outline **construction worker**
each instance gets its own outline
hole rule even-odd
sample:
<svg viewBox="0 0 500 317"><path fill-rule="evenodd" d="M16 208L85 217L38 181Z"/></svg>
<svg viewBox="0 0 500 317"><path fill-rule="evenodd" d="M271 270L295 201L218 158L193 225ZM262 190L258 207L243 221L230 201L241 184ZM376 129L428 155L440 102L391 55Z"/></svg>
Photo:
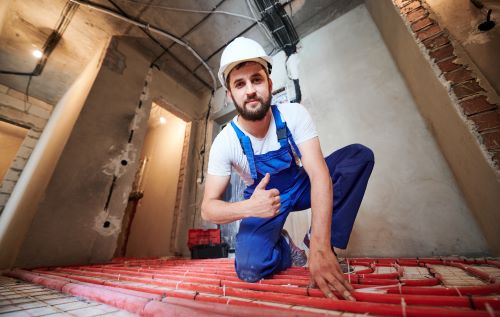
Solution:
<svg viewBox="0 0 500 317"><path fill-rule="evenodd" d="M238 115L217 136L211 148L202 207L202 218L217 224L228 223L242 219L236 239L235 267L239 278L248 282L254 282L295 265L305 265L306 259L304 251L297 247L283 229L286 218L291 211L312 208L312 226L303 241L309 248L309 269L312 283L318 286L328 298L334 298L334 291L346 299L355 300L351 293L352 287L345 278L332 247L345 249L374 163L373 151L362 145L355 144L342 148L324 159L315 127L307 110L300 104L290 103L271 105L272 82L270 76L272 59L256 41L241 37L231 42L225 49L221 57L219 78L229 98L234 102ZM231 203L223 201L221 197L229 183L232 168L238 173L246 184L243 201Z"/></svg>

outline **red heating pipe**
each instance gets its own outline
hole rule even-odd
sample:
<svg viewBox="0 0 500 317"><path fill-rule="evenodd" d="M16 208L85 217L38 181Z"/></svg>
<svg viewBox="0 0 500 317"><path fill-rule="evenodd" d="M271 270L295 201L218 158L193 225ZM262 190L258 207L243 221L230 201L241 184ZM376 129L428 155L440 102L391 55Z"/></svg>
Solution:
<svg viewBox="0 0 500 317"><path fill-rule="evenodd" d="M220 281L226 286L272 292L278 292L303 296L308 295L318 297L324 297L321 291L314 289L308 289L296 287L278 286L266 285L251 283L246 283L242 282L238 283ZM429 305L452 306L470 307L470 300L466 298L457 298L453 297L449 298L437 298L433 296L423 297L413 296L403 296L409 305ZM389 303L399 303L402 296L396 295L377 294L354 292L353 295L358 299L372 302ZM189 289L198 291L202 291L202 287L189 284L171 282L169 286L176 284L177 287ZM476 307L483 308L485 302L489 303L493 308L497 308L498 301L487 299L477 302ZM204 289L211 293L215 289ZM220 290L215 292L215 294L221 294Z"/></svg>
<svg viewBox="0 0 500 317"><path fill-rule="evenodd" d="M248 291L241 290L230 288L226 288L226 295L230 295L232 291L237 293L246 292L245 297L250 297L246 295L248 295ZM314 307L320 308L325 305L325 302L310 301L309 299L309 304ZM427 313L438 314L435 316L443 316L439 310L425 308L426 315ZM270 299L268 295L273 295L269 293L262 294L258 292L253 292L256 293L255 297L265 296L262 300ZM300 297L293 300L293 304L299 304L304 301L304 298L300 299ZM473 314L469 314L465 311L460 311L460 315L467 316L476 316ZM389 312L394 312L394 307L384 307L390 310L386 312L393 316L393 314ZM407 307L407 312L416 311L414 312L419 312L419 309L415 310L411 307ZM340 309L342 310L354 312L361 312L353 308L349 309ZM457 312L446 310L447 316L451 316ZM282 294L278 294L274 293L274 295L277 295L279 299L283 299ZM327 301L326 305L327 304L331 304L332 300L322 299L323 301ZM336 308L330 307L330 309L339 309L338 307ZM290 296L287 296L287 300L290 299L291 294ZM356 303L358 306L362 303L358 302ZM375 313L375 312L369 309L369 312ZM334 301L337 302L346 302L344 301ZM370 295L378 295L376 294L367 294ZM400 307L396 305L392 306ZM475 314L479 317L480 315ZM232 295L237 295L236 293ZM280 302L282 300L277 300ZM369 308L368 306L364 308Z"/></svg>

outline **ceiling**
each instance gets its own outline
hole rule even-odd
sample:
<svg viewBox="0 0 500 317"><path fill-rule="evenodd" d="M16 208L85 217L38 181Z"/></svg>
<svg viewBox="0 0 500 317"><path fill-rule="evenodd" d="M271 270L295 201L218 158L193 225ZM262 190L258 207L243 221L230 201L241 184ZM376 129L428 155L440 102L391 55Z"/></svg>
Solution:
<svg viewBox="0 0 500 317"><path fill-rule="evenodd" d="M82 4L77 6L61 39L50 55L40 75L30 77L26 75L0 74L0 83L23 92L28 91L29 95L53 104L59 100L98 49L112 36L122 35L136 37L138 43L152 60L161 55L156 64L165 72L191 91L200 96L211 90L212 80L208 71L186 48L163 36L153 33L151 38L141 28L95 9ZM263 24L256 23L249 8L250 2L258 15L252 0L143 0L91 0L93 4L127 15L134 19L167 32L189 44L211 68L216 75L222 49L235 37L242 35L256 40L262 44L268 53L273 54L279 51L265 33ZM0 71L9 71L31 73L39 61L31 53L36 48L42 49L60 20L64 8L68 6L68 0L0 0ZM345 0L298 0L288 1L281 0L300 37L304 36L345 13L360 4L362 0L351 1ZM198 13L172 10L172 8L203 11ZM241 15L246 17L230 15L221 11Z"/></svg>

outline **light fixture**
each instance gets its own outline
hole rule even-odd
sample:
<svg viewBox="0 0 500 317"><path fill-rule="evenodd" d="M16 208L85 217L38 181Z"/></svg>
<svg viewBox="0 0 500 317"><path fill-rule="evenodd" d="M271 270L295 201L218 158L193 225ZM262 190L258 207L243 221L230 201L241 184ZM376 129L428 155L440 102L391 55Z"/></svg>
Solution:
<svg viewBox="0 0 500 317"><path fill-rule="evenodd" d="M38 59L42 57L43 56L43 52L38 49L35 49L32 53L34 57L38 58Z"/></svg>
<svg viewBox="0 0 500 317"><path fill-rule="evenodd" d="M159 118L160 124L165 124L166 122L166 118L162 116Z"/></svg>

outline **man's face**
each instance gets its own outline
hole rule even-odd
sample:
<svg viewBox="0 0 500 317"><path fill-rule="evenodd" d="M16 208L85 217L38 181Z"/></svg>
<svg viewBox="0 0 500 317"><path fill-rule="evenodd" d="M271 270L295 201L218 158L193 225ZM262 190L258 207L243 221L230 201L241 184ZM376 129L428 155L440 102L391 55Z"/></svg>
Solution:
<svg viewBox="0 0 500 317"><path fill-rule="evenodd" d="M256 62L247 62L237 66L230 71L229 78L227 96L232 99L240 116L245 119L251 121L258 121L264 118L270 107L271 99L272 82L262 65Z"/></svg>

